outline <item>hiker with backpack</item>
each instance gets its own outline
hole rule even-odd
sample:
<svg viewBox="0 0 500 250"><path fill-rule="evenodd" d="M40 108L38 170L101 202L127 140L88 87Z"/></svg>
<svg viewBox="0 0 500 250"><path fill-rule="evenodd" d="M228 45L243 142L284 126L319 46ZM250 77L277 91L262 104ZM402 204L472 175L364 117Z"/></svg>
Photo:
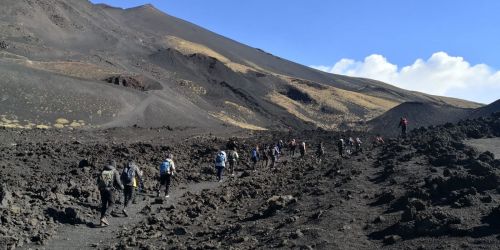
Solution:
<svg viewBox="0 0 500 250"><path fill-rule="evenodd" d="M324 150L323 144L321 141L317 146L315 154L316 154L317 159L320 164L322 159L322 158L325 153Z"/></svg>
<svg viewBox="0 0 500 250"><path fill-rule="evenodd" d="M233 176L234 176L234 173L235 167L239 158L239 156L236 150L234 149L232 150L230 150L228 156L229 169L229 173Z"/></svg>
<svg viewBox="0 0 500 250"><path fill-rule="evenodd" d="M279 152L278 145L275 145L271 150L271 166L272 168L276 168L276 164L278 160L279 156Z"/></svg>
<svg viewBox="0 0 500 250"><path fill-rule="evenodd" d="M161 191L161 187L165 185L165 198L169 198L169 193L172 180L172 178L176 172L176 168L175 164L173 160L173 155L171 154L167 154L167 156L165 160L160 164L160 179L159 186L157 191L157 195L159 198Z"/></svg>
<svg viewBox="0 0 500 250"><path fill-rule="evenodd" d="M271 157L271 153L268 145L264 145L263 147L262 154L262 167L264 168L268 166L270 155Z"/></svg>
<svg viewBox="0 0 500 250"><path fill-rule="evenodd" d="M383 145L386 142L382 139L384 138L379 134L377 134L375 138L374 145L375 146Z"/></svg>
<svg viewBox="0 0 500 250"><path fill-rule="evenodd" d="M354 145L354 139L351 137L349 137L347 143L346 151L348 155L351 155L353 153Z"/></svg>
<svg viewBox="0 0 500 250"><path fill-rule="evenodd" d="M280 154L284 153L283 152L284 147L284 143L283 140L279 140L278 145L277 143Z"/></svg>
<svg viewBox="0 0 500 250"><path fill-rule="evenodd" d="M236 143L236 138L231 138L226 145L226 148L229 150L237 150L238 146L237 141Z"/></svg>
<svg viewBox="0 0 500 250"><path fill-rule="evenodd" d="M407 132L408 123L409 123L407 118L405 117L401 117L400 120L398 127L402 128L401 129L401 134L402 138L406 138Z"/></svg>
<svg viewBox="0 0 500 250"><path fill-rule="evenodd" d="M142 181L142 174L137 165L130 159L129 159L127 163L125 165L121 175L121 180L124 187L123 191L124 197L124 206L122 212L127 218L128 216L126 209L133 198L135 192L134 181L136 186L137 184L136 178L137 178Z"/></svg>
<svg viewBox="0 0 500 250"><path fill-rule="evenodd" d="M297 143L295 139L292 139L289 144L290 152L290 153L292 157L295 155L296 147L297 149Z"/></svg>
<svg viewBox="0 0 500 250"><path fill-rule="evenodd" d="M359 137L356 137L355 142L355 148L356 152L362 152L362 142Z"/></svg>
<svg viewBox="0 0 500 250"><path fill-rule="evenodd" d="M303 141L300 145L299 149L301 157L303 158L305 156L306 152L306 143Z"/></svg>
<svg viewBox="0 0 500 250"><path fill-rule="evenodd" d="M343 139L341 138L340 138L337 144L338 150L340 157L344 157L344 153L345 143Z"/></svg>
<svg viewBox="0 0 500 250"><path fill-rule="evenodd" d="M227 161L227 157L226 153L222 150L220 150L217 154L215 160L215 165L217 172L217 178L218 182L222 182L222 179L223 171L225 167Z"/></svg>
<svg viewBox="0 0 500 250"><path fill-rule="evenodd" d="M111 210L114 204L114 190L117 189L123 190L124 188L122 184L120 178L120 174L116 170L115 165L116 167L116 162L112 160L109 160L102 171L98 177L97 182L98 188L100 192L101 202L101 209L100 226L107 226L110 224L106 218L108 210Z"/></svg>
<svg viewBox="0 0 500 250"><path fill-rule="evenodd" d="M143 192L144 188L143 182L142 179L143 178L139 179L136 177L135 176L133 183L134 190L134 194L132 200L132 204L137 204L137 194ZM142 171L140 171L141 173L141 177L142 175Z"/></svg>
<svg viewBox="0 0 500 250"><path fill-rule="evenodd" d="M260 156L259 147L257 146L254 147L256 148L253 148L251 152L251 156L252 166L253 170L256 170L256 166L258 161L260 160Z"/></svg>

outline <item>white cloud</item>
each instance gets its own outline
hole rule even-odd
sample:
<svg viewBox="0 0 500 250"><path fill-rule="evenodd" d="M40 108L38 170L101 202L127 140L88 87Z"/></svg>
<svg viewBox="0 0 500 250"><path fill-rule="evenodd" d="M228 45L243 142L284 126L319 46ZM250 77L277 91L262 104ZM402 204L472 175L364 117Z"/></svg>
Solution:
<svg viewBox="0 0 500 250"><path fill-rule="evenodd" d="M375 79L406 89L419 91L432 94L456 97L486 103L490 103L500 98L500 71L496 71L487 65L483 64L472 65L461 57L451 56L444 52L435 52L428 60L417 59L413 64L399 68L398 65L392 64L382 55L374 54L367 57L362 61L357 61L350 59L342 59L332 66L310 66L323 71L338 74Z"/></svg>

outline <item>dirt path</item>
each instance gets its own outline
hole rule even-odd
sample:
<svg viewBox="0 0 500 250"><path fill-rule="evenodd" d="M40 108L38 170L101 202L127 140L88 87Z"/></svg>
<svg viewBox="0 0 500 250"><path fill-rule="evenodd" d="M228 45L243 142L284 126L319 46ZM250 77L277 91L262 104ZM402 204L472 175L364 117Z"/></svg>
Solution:
<svg viewBox="0 0 500 250"><path fill-rule="evenodd" d="M488 138L484 139L478 139L466 140L465 143L473 147L482 152L485 151L489 151L494 154L496 159L500 159L500 138Z"/></svg>
<svg viewBox="0 0 500 250"><path fill-rule="evenodd" d="M137 198L137 204L133 204L128 208L129 217L109 217L110 226L101 228L87 225L64 225L59 228L56 235L42 247L38 246L26 246L25 250L32 248L42 249L93 249L103 245L116 237L119 232L124 229L129 228L144 219L147 215L139 213L142 208L148 204L152 204L152 209L159 205L153 204L156 197L141 194ZM166 204L177 204L182 196L187 192L197 193L205 189L210 189L218 187L220 183L216 182L201 182L186 185L186 184L175 187L172 191L169 198L166 200Z"/></svg>
<svg viewBox="0 0 500 250"><path fill-rule="evenodd" d="M356 176L350 181L337 189L339 193L344 201L337 205L332 211L335 215L337 222L332 222L338 225L338 230L332 232L337 244L344 249L368 249L373 248L373 243L369 238L365 229L366 225L371 225L376 217L384 213L382 208L369 205L374 201L373 198L384 187L372 180L381 169L373 168L373 160L358 162L359 158L365 157L365 155L360 156L354 156L343 161L346 171L359 171L360 174Z"/></svg>

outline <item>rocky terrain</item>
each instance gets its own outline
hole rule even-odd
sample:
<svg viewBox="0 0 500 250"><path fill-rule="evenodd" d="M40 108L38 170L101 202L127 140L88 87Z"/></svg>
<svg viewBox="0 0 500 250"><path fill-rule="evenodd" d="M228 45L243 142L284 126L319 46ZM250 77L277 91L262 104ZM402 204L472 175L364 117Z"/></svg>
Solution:
<svg viewBox="0 0 500 250"><path fill-rule="evenodd" d="M265 249L273 248L291 249L418 249L495 248L498 244L500 209L500 162L499 158L500 118L498 101L486 106L473 102L403 90L378 81L328 74L283 59L259 49L247 46L166 14L149 5L128 9L93 4L86 0L0 0L0 188L0 247L8 249ZM131 156L144 172L146 185L129 211L131 217L114 216L109 227L97 227L100 200L95 180L107 159L118 161L118 171ZM256 171L250 170L249 154L253 146L292 140L307 143L308 151L305 157L293 156L285 149L275 169L260 166ZM215 182L214 155L220 149L226 148L229 140L236 140L241 159L233 176L227 176L222 183ZM158 165L167 152L174 154L178 168L171 197L166 199L156 197ZM340 158L336 146L339 138L361 137L364 151ZM406 140L398 138L397 122L402 115L408 117L412 130ZM385 145L372 145L376 132L387 136ZM315 155L316 144L324 143L326 154L319 160Z"/></svg>
<svg viewBox="0 0 500 250"><path fill-rule="evenodd" d="M349 249L371 249L384 246L395 249L464 248L492 248L498 244L498 190L500 161L491 152L477 150L465 143L465 139L494 138L500 137L500 115L414 130L404 142L389 138L384 146L374 147L370 145L372 135L362 132L331 132L320 130L305 131L298 133L272 132L205 134L193 129L170 128L156 129L131 128L90 131L76 130L32 130L2 129L0 173L2 178L0 239L3 245L27 248L52 249L68 241L76 248L122 249L129 247L144 249L169 248L201 249L212 248L264 249L270 248ZM104 229L94 228L98 218L99 199L95 179L104 161L112 157L121 163L129 156L133 156L146 174L145 191L133 207L134 216L130 218L114 218L110 227ZM249 170L249 150L256 144L276 142L280 137L287 140L293 137L310 145L306 157L283 155L277 169L261 168L257 171ZM166 200L154 198L156 167L166 151L175 153L179 170L172 199ZM228 176L221 184L214 182L213 156L218 148L224 148L230 136L235 136L242 158L235 176ZM359 136L365 141L364 152L354 154L347 158L339 157L335 144L339 137ZM314 147L319 141L325 144L326 154L320 162L314 155Z"/></svg>

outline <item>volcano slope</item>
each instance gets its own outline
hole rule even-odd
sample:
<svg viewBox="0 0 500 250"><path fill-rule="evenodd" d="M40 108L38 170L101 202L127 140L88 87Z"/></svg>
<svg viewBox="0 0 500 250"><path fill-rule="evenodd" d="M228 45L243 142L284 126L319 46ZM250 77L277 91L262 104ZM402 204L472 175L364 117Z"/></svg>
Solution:
<svg viewBox="0 0 500 250"><path fill-rule="evenodd" d="M414 102L405 102L393 108L381 115L367 122L369 129L372 133L377 133L388 136L398 136L400 129L397 128L401 117L405 117L409 120L410 124L409 123L410 128L415 128L426 127L434 125L441 125L447 123L455 123L470 116L474 112L478 112L484 108L474 109L460 108L447 105L437 105L432 103ZM489 116L489 112L488 114L485 116Z"/></svg>
<svg viewBox="0 0 500 250"><path fill-rule="evenodd" d="M480 107L477 103L403 90L379 81L328 74L278 57L256 48L247 46L161 12L151 5L125 9L93 4L86 0L3 0L0 13L0 126L23 128L62 127L123 127L136 125L144 127L183 126L217 129L228 125L253 130L274 129L290 127L298 129L325 128L337 128L341 123L351 124L360 120L368 120L405 101L429 102L440 105L445 104L460 107Z"/></svg>
<svg viewBox="0 0 500 250"><path fill-rule="evenodd" d="M6 129L0 130L2 138L0 171L2 180L0 240L3 245L50 249L70 243L73 248L123 249L129 247L144 249L177 248L185 249L228 248L248 249L287 248L346 249L371 249L385 246L396 249L415 248L492 248L497 245L499 207L497 203L500 197L497 190L500 179L499 163L490 152L481 152L463 143L465 138L500 137L500 115L491 117L415 130L406 141L389 140L386 145L373 148L366 143L364 152L341 158L336 152L335 143L339 137L359 136L368 142L371 136L359 132L337 133L318 130L297 133L269 132L235 132L230 134L206 135L193 130L172 128L158 129L127 128L92 131L74 130L26 130ZM98 218L99 196L94 182L104 160L113 158L120 162L132 155L145 172L145 193L133 207L134 215L130 218L114 218L110 227L103 229L93 228ZM261 168L255 172L250 170L249 151L253 145L293 138L311 145L306 157L283 155L277 169ZM214 183L213 157L218 148L224 148L230 136L235 136L241 157L236 176L227 176L222 184ZM174 153L179 169L171 201L148 196L155 193L157 166L166 151ZM314 156L314 145L320 141L325 143L326 154L320 163Z"/></svg>

